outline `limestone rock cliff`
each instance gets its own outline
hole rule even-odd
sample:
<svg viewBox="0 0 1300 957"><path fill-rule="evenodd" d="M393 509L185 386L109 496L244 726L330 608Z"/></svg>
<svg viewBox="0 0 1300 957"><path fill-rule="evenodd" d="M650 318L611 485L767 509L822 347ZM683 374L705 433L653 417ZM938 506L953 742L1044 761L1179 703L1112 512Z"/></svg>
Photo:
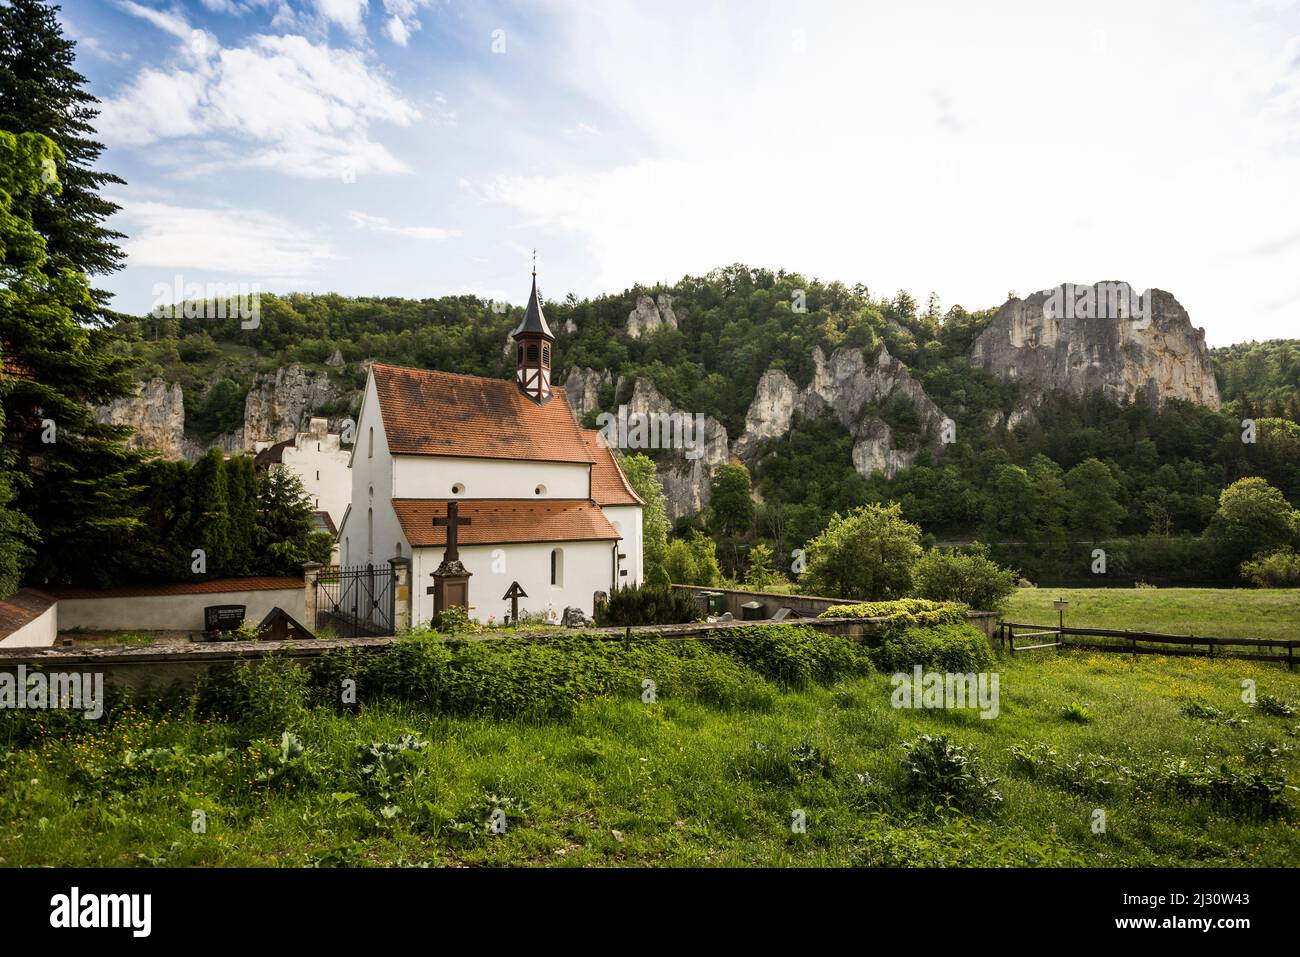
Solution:
<svg viewBox="0 0 1300 957"><path fill-rule="evenodd" d="M196 460L213 447L227 453L252 452L258 442L279 442L305 430L308 422L317 410L346 396L356 399L355 392L338 388L328 375L311 373L298 364L256 376L245 400L243 425L210 441L200 441L185 433L185 413L183 391L179 384L168 385L159 377L140 383L136 396L116 400L95 410L98 421L131 427L134 431L126 443L133 448L155 448L166 459ZM331 431L338 431L346 415L329 419Z"/></svg>
<svg viewBox="0 0 1300 957"><path fill-rule="evenodd" d="M878 471L890 477L914 462L920 449L906 450L895 448L890 426L877 416L863 413L863 407L901 394L912 402L935 449L947 418L900 361L890 355L883 344L870 360L858 349L837 349L828 360L819 346L813 353L814 375L806 389L800 389L784 371L770 369L762 376L746 416L746 428L732 451L741 458L752 458L764 440L785 436L796 411L809 418L829 411L855 438L853 453L854 466L864 477Z"/></svg>
<svg viewBox="0 0 1300 957"><path fill-rule="evenodd" d="M305 431L311 416L319 409L344 396L344 391L337 387L327 374L312 374L298 364L255 376L246 399L240 448L251 451L257 441L277 442L292 438L300 431ZM337 431L340 419L330 421L331 431Z"/></svg>
<svg viewBox="0 0 1300 957"><path fill-rule="evenodd" d="M623 381L622 375L615 381L608 369L598 371L591 368L576 367L570 371L563 384L569 403L576 416L580 421L587 412L600 410L599 393L602 388L613 383L616 391Z"/></svg>
<svg viewBox="0 0 1300 957"><path fill-rule="evenodd" d="M658 475L662 483L667 501L666 508L670 520L699 512L709 500L711 470L730 459L727 430L716 420L706 416L703 420L702 436L694 436L694 449L675 449L659 452ZM664 413L671 414L679 412L655 387L649 380L637 378L628 408L628 414ZM640 450L628 449L632 453Z"/></svg>
<svg viewBox="0 0 1300 957"><path fill-rule="evenodd" d="M1141 308L1117 309L1114 290L1127 284L1108 282L1091 286L1069 284L1035 293L1024 299L1010 298L973 344L970 361L1002 378L1024 383L1027 397L1019 415L1031 414L1037 396L1052 390L1063 390L1077 397L1099 389L1116 401L1144 395L1156 405L1175 397L1219 409L1220 400L1203 329L1193 327L1187 313L1172 294L1156 288L1141 296Z"/></svg>
<svg viewBox="0 0 1300 957"><path fill-rule="evenodd" d="M154 448L159 450L165 459L183 458L185 441L183 392L179 384L168 385L160 378L154 378L139 384L135 397L117 399L95 411L97 422L129 426L135 430L125 443L131 448Z"/></svg>
<svg viewBox="0 0 1300 957"><path fill-rule="evenodd" d="M672 297L662 292L656 300L647 295L638 296L635 308L629 313L626 330L628 336L635 339L646 333L654 331L664 326L678 328L677 320L672 308Z"/></svg>

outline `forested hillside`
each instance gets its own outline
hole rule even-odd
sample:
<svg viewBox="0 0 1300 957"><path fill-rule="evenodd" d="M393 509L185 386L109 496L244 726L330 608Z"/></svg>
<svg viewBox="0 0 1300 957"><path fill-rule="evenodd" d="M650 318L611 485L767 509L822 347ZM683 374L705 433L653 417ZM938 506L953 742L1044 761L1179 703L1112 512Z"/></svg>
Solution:
<svg viewBox="0 0 1300 957"><path fill-rule="evenodd" d="M1292 342L1278 341L1213 349L1212 359L1225 406L1221 412L1183 401L1117 403L1095 395L1079 399L1056 394L1035 398L1031 416L1020 414L1022 387L971 366L965 357L998 310L943 309L934 295L922 308L905 292L889 296L792 274L736 265L666 286L639 287L591 300L566 299L545 304L557 340L555 368L560 383L572 369L608 370L595 404L606 410L628 401L638 378L650 381L675 408L716 418L734 440L745 431L747 411L764 372L781 369L803 388L814 374L813 350L861 349L869 357L882 345L905 364L926 393L956 424L956 441L936 452L912 404L899 395L860 411L887 422L895 447L916 452L915 465L888 479L854 469L851 431L829 415L796 417L784 437L763 441L747 462L758 502L746 528L721 529L712 509L678 523L714 533L725 570L739 575L752 545L766 541L780 563L825 527L831 515L871 501L898 500L905 516L937 540L991 540L999 556L1029 573L1070 576L1074 567L1056 567L1065 543L1122 537L1140 544L1121 554L1121 566L1139 575L1188 574L1199 580L1230 578L1235 572L1186 544L1206 529L1224 487L1240 477L1259 475L1300 505L1300 353ZM140 319L120 327L144 379L157 375L184 388L186 429L203 440L238 428L252 377L296 363L336 381L342 397L320 413L345 415L364 379L363 360L369 359L505 378L513 372L507 340L522 311L466 296L416 300L263 294L259 327L245 330L237 319ZM639 330L628 319L647 295L663 307L664 322ZM1243 441L1244 418L1258 419L1253 441Z"/></svg>

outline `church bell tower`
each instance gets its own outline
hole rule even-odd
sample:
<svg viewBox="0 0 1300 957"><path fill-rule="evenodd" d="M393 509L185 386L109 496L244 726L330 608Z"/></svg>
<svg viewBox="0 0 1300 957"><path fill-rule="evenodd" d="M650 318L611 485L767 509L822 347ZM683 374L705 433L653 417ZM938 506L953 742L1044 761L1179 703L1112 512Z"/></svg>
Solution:
<svg viewBox="0 0 1300 957"><path fill-rule="evenodd" d="M517 351L517 385L524 394L540 405L548 402L551 397L551 365L554 337L544 317L537 290L535 263L534 266L531 292L523 321L513 334Z"/></svg>

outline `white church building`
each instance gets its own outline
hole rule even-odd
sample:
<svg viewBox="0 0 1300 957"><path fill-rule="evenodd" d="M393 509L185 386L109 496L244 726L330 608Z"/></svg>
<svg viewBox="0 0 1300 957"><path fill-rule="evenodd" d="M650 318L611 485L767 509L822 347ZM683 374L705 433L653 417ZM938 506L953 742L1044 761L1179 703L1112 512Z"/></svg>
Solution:
<svg viewBox="0 0 1300 957"><path fill-rule="evenodd" d="M431 575L445 559L448 505L456 502L459 559L468 573L468 612L476 621L503 621L512 607L505 595L515 581L528 597L519 599L519 612L544 613L557 620L568 606L592 616L596 595L643 580L642 505L598 431L581 429L562 388L551 387L552 335L541 310L535 278L524 319L514 332L518 368L515 382L374 363L368 374L351 459L351 501L339 532L342 566L386 566L391 557L410 559L412 625L430 620L435 610Z"/></svg>

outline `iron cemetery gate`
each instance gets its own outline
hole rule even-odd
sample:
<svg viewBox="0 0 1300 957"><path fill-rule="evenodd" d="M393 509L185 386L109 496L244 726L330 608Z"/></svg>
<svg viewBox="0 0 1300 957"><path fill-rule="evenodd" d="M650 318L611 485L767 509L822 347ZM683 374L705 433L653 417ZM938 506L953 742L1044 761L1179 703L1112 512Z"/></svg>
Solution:
<svg viewBox="0 0 1300 957"><path fill-rule="evenodd" d="M394 570L391 565L379 566L369 564L364 566L344 567L334 566L322 569L315 581L315 628L329 628L342 637L385 636L394 634Z"/></svg>

